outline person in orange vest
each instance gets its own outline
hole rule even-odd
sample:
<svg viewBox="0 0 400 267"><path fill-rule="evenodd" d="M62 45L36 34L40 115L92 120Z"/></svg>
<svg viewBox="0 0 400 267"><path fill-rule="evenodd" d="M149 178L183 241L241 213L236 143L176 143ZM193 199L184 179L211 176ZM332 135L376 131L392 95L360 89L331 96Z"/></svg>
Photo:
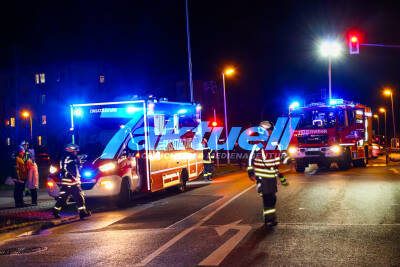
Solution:
<svg viewBox="0 0 400 267"><path fill-rule="evenodd" d="M257 182L257 190L262 197L264 207L263 212L265 226L275 226L277 223L275 206L276 202L277 182L277 178L280 178L281 185L287 186L288 183L285 177L279 173L280 157L280 151L276 150L272 151L266 151L266 144L260 143L261 144L254 145L249 157L249 160L247 169L249 177L252 181ZM259 125L268 132L268 136L271 136L273 125L268 121L263 121Z"/></svg>
<svg viewBox="0 0 400 267"><path fill-rule="evenodd" d="M24 157L25 149L21 146L20 145L18 152L18 154L16 158L16 170L17 178L12 180L14 180L14 199L16 208L25 206L23 199L23 195L25 188L25 183L27 179L28 175L28 171Z"/></svg>

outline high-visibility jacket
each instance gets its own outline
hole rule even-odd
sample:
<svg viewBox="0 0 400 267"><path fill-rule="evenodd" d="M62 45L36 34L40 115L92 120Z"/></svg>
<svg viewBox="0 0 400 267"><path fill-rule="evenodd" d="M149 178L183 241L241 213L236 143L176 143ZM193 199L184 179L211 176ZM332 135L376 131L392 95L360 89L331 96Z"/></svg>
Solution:
<svg viewBox="0 0 400 267"><path fill-rule="evenodd" d="M72 185L76 185L81 183L80 178L80 172L81 164L80 160L77 156L73 155L68 155L60 161L60 168L62 176L61 183L63 185L71 186Z"/></svg>
<svg viewBox="0 0 400 267"><path fill-rule="evenodd" d="M261 148L257 145L254 145L250 154L247 169L249 177L254 176L254 175L261 178L273 178L271 179L277 178L279 172L280 158L280 151L267 151L263 148Z"/></svg>
<svg viewBox="0 0 400 267"><path fill-rule="evenodd" d="M203 163L210 164L212 163L212 159L214 159L213 150L208 147L205 147L203 150Z"/></svg>
<svg viewBox="0 0 400 267"><path fill-rule="evenodd" d="M23 159L23 155L21 154L19 154L16 158L16 166L17 180L24 181L27 179L28 175L28 170L26 164Z"/></svg>

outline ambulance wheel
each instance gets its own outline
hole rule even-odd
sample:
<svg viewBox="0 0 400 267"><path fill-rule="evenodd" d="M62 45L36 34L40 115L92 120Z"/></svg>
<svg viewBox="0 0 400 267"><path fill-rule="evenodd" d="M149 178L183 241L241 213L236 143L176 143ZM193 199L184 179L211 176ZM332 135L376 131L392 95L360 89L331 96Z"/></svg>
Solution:
<svg viewBox="0 0 400 267"><path fill-rule="evenodd" d="M181 174L180 183L178 187L178 191L181 192L187 191L186 190L186 183L188 180L188 173L186 169L183 169Z"/></svg>
<svg viewBox="0 0 400 267"><path fill-rule="evenodd" d="M304 161L302 160L296 160L295 166L296 170L296 172L299 172L300 173L305 171L305 166L306 168Z"/></svg>
<svg viewBox="0 0 400 267"><path fill-rule="evenodd" d="M117 203L119 207L124 207L128 205L130 203L132 195L129 182L127 178L124 178L122 181L121 185L120 194L119 194Z"/></svg>

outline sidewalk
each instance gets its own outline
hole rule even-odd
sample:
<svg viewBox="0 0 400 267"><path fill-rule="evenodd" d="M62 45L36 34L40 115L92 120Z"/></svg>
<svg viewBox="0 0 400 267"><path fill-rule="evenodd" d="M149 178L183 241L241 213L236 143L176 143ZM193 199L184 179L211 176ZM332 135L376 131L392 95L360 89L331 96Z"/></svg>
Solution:
<svg viewBox="0 0 400 267"><path fill-rule="evenodd" d="M13 195L13 190L0 190L0 231L3 231L21 227L35 223L40 221L52 219L53 217L50 210L55 205L55 200L48 195L46 189L38 189L38 205L34 206L30 205L31 201L31 197L29 196L24 197L24 202L29 205L25 207L19 208L15 208L14 200Z"/></svg>

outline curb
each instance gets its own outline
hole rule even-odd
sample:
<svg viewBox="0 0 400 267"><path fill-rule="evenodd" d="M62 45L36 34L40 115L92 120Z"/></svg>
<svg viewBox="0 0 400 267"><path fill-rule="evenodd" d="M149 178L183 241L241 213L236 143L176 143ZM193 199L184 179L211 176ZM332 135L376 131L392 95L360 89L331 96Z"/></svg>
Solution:
<svg viewBox="0 0 400 267"><path fill-rule="evenodd" d="M17 229L12 230L1 233L0 234L0 242L5 242L23 235L31 235L36 233L40 231L41 230L48 229L53 227L71 222L77 220L79 220L79 215L71 215L73 216L68 216L63 218L57 219L53 219L49 221L42 222L38 222L28 226L25 226L18 228L18 224L16 227Z"/></svg>

